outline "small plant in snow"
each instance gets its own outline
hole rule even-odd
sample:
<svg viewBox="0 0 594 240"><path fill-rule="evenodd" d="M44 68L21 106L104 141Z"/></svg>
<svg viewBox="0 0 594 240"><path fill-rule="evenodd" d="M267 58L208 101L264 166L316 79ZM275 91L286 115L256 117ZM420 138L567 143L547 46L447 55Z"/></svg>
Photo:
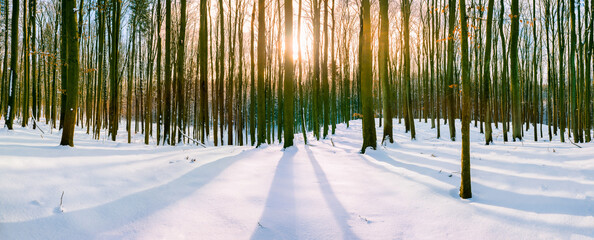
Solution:
<svg viewBox="0 0 594 240"><path fill-rule="evenodd" d="M358 215L359 218L367 223L370 223L370 221L365 217L360 216L362 215Z"/></svg>
<svg viewBox="0 0 594 240"><path fill-rule="evenodd" d="M63 202L64 190L61 195L60 202L60 203L59 207L55 208L54 212L56 213L60 213L64 212L63 206Z"/></svg>

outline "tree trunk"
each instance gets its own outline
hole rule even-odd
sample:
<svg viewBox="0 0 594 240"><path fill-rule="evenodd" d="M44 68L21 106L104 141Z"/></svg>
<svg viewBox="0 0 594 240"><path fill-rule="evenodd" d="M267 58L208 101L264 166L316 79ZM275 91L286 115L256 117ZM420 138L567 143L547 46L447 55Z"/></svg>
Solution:
<svg viewBox="0 0 594 240"><path fill-rule="evenodd" d="M164 104L164 123L163 140L163 144L168 144L172 145L170 137L171 137L170 129L171 127L171 106L172 108L171 99L172 75L171 62L171 0L165 0L166 10L166 16L165 21L166 25L165 30L165 69Z"/></svg>
<svg viewBox="0 0 594 240"><path fill-rule="evenodd" d="M369 0L362 0L361 8L362 22L362 39L361 48L360 65L359 65L361 76L361 99L363 111L362 127L363 137L363 144L361 149L361 153L365 153L366 149L370 147L375 150L377 142L376 137L375 124L373 108L373 101L372 90L373 84L372 79L373 75L372 70L371 32L370 5ZM407 0L403 0L405 3Z"/></svg>
<svg viewBox="0 0 594 240"><path fill-rule="evenodd" d="M512 0L511 7L511 30L510 43L511 75L511 79L512 109L513 140L522 140L522 120L521 103L522 99L520 97L519 71L518 66L518 45L519 23L519 5L518 0Z"/></svg>
<svg viewBox="0 0 594 240"><path fill-rule="evenodd" d="M293 77L294 73L293 68L293 43L293 13L292 0L285 0L285 43L284 66L284 95L285 99L284 106L284 143L283 147L286 148L293 145L293 139L294 135L293 131L294 113L294 106L293 102L294 100L293 85L294 87Z"/></svg>
<svg viewBox="0 0 594 240"><path fill-rule="evenodd" d="M485 107L484 112L485 136L485 140L486 146L493 142L492 134L491 117L492 111L491 113L490 92L489 87L491 83L490 70L491 65L490 63L491 59L492 33L493 11L494 4L494 0L488 0L488 8L487 17L485 50L484 54L483 71L483 90L482 101Z"/></svg>
<svg viewBox="0 0 594 240"><path fill-rule="evenodd" d="M446 82L446 97L448 113L448 120L450 135L450 139L455 142L456 136L455 123L456 107L455 92L457 88L454 81L454 63L455 55L454 48L455 43L454 34L455 30L456 8L454 7L449 7L448 24L448 34L447 38L448 42L447 51L447 71ZM449 6L455 6L456 0L449 0Z"/></svg>
<svg viewBox="0 0 594 240"><path fill-rule="evenodd" d="M180 14L178 39L177 50L177 91L177 124L179 131L183 131L178 134L177 142L182 143L182 136L184 128L183 127L185 122L186 117L184 113L185 110L184 105L184 101L186 101L186 97L184 97L185 83L185 43L186 21L186 0L180 0Z"/></svg>
<svg viewBox="0 0 594 240"><path fill-rule="evenodd" d="M15 105L16 85L18 77L17 61L18 59L18 17L14 17L19 15L19 0L13 0L12 18L11 29L11 55L10 72L8 92L8 102L5 121L6 126L9 130L13 130L13 125L15 114Z"/></svg>
<svg viewBox="0 0 594 240"><path fill-rule="evenodd" d="M461 47L462 57L461 61L462 67L462 95L463 99L462 104L463 104L462 111L462 141L461 164L461 178L460 197L464 199L470 198L472 197L471 188L470 161L470 137L469 128L470 124L471 104L470 80L468 50L468 33L466 17L466 7L465 0L460 0L460 5L461 37Z"/></svg>
<svg viewBox="0 0 594 240"><path fill-rule="evenodd" d="M265 0L258 0L258 40L257 73L258 100L257 104L258 108L257 113L258 123L257 132L258 130L257 148L263 143L265 143L266 135L265 97L264 74L265 67L266 61L266 44L265 33L266 29L265 16Z"/></svg>
<svg viewBox="0 0 594 240"><path fill-rule="evenodd" d="M64 29L62 37L63 44L66 48L61 50L66 52L66 67L67 71L62 74L62 81L67 81L67 87L66 92L67 96L64 124L61 141L60 145L68 145L72 147L74 146L73 138L77 114L79 69L79 47L77 23L77 18L75 10L76 8L76 4L74 0L68 1L64 0L62 3L62 25Z"/></svg>
<svg viewBox="0 0 594 240"><path fill-rule="evenodd" d="M121 5L120 1L112 1L112 23L111 50L110 61L111 65L110 76L110 110L109 114L110 118L110 134L113 142L116 140L119 118L119 110L118 106L119 100L119 80L118 76L119 58L119 43L120 19Z"/></svg>
<svg viewBox="0 0 594 240"><path fill-rule="evenodd" d="M407 124L409 127L411 135L411 139L415 139L416 137L413 111L412 108L413 107L412 94L413 89L411 87L411 67L410 40L410 30L409 23L411 8L410 4L411 4L410 0L402 0L403 31L404 39L404 72L405 92L406 96L405 103L407 113L406 116L405 121L408 120Z"/></svg>
<svg viewBox="0 0 594 240"><path fill-rule="evenodd" d="M382 143L387 139L391 143L393 143L392 114L391 86L388 77L388 68L389 46L389 33L388 0L380 0L380 24L379 40L378 59L379 77L382 84L383 106L383 115L384 123Z"/></svg>

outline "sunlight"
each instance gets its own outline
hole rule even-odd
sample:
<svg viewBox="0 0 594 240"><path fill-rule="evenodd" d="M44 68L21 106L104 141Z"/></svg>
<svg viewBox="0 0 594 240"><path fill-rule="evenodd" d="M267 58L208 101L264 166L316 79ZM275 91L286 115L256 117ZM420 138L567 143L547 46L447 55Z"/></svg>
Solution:
<svg viewBox="0 0 594 240"><path fill-rule="evenodd" d="M312 46L312 37L309 35L312 33L307 32L306 28L302 28L299 35L299 42L298 39L297 28L295 28L294 36L293 41L293 59L294 61L298 61L299 57L299 53L301 53L302 61L307 61L306 57L308 49Z"/></svg>

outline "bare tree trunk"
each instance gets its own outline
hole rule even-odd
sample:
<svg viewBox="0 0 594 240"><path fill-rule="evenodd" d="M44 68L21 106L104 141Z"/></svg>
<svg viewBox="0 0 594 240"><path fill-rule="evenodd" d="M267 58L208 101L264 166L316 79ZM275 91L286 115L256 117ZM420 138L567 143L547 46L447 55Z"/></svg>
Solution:
<svg viewBox="0 0 594 240"><path fill-rule="evenodd" d="M79 38L76 23L76 13L74 10L76 7L75 1L62 1L62 24L64 28L62 39L66 48L61 50L66 52L66 67L67 71L62 74L62 81L67 81L67 85L66 94L68 95L66 104L65 119L63 120L64 126L60 145L65 145L74 146L74 142L73 139L77 113L78 95L79 65Z"/></svg>

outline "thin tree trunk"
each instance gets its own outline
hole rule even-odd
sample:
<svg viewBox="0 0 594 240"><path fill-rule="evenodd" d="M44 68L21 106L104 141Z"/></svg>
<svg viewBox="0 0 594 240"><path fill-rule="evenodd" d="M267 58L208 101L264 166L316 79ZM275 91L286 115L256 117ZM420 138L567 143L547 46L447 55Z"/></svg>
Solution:
<svg viewBox="0 0 594 240"><path fill-rule="evenodd" d="M393 143L392 116L392 111L391 107L392 103L391 96L391 86L388 77L388 68L389 46L389 33L388 0L380 0L380 22L378 58L379 77L382 84L383 105L383 115L384 123L382 143L387 139L391 143Z"/></svg>
<svg viewBox="0 0 594 240"><path fill-rule="evenodd" d="M468 50L468 33L466 15L466 7L465 0L460 0L460 5L461 37L461 47L462 57L461 61L462 67L461 66L462 74L462 98L463 96L462 105L462 133L461 172L461 176L460 197L464 199L470 198L472 197L471 186L470 163L470 139L469 132L471 108L470 87L470 80Z"/></svg>

